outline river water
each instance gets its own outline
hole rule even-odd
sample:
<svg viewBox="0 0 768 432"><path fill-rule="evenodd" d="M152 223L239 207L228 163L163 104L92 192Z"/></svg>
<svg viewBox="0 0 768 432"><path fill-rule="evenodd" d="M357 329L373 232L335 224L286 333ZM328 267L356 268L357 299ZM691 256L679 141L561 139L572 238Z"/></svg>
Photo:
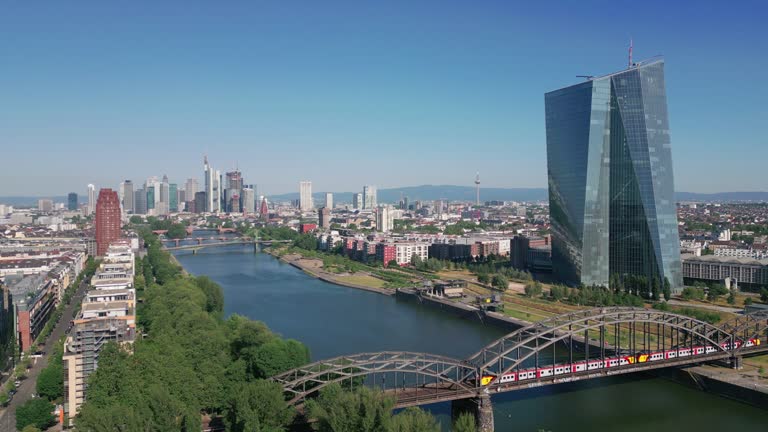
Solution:
<svg viewBox="0 0 768 432"><path fill-rule="evenodd" d="M252 247L231 246L199 250L197 256L188 251L175 252L176 257L188 272L197 275L206 275L223 286L226 314L236 313L264 322L274 331L286 337L300 340L308 346L314 360L352 353L389 350L423 352L465 358L505 333L499 328L461 319L444 312L379 294L338 286L320 281L266 254L254 254ZM541 429L554 432L621 431L768 431L768 411L684 387L661 379L636 374L627 376L571 383L503 394L493 396L496 431L537 431ZM450 430L450 403L424 406L439 418L446 431Z"/></svg>

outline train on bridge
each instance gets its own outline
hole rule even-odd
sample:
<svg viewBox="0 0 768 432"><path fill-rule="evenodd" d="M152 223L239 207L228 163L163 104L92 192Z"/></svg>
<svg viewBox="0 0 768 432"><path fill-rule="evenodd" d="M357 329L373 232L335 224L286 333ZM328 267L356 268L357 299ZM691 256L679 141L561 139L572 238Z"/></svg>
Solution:
<svg viewBox="0 0 768 432"><path fill-rule="evenodd" d="M743 344L747 348L759 346L763 342L758 338L753 338L746 341L746 344L738 340L733 344L729 342L721 344L719 350L716 345L686 347L656 351L649 351L627 356L617 356L604 359L587 360L571 363L549 365L544 367L526 369L519 371L507 373L499 377L495 375L482 375L481 380L481 386L487 386L494 384L502 384L542 378L565 374L606 369L628 365L710 354L724 350L739 349Z"/></svg>

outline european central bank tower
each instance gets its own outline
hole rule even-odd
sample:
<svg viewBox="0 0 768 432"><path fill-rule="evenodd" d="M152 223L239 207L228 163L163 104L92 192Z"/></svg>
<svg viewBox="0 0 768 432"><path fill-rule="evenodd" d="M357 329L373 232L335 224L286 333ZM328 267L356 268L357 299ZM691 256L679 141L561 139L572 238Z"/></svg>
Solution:
<svg viewBox="0 0 768 432"><path fill-rule="evenodd" d="M584 82L547 93L545 99L548 176L552 238L552 263L555 276L569 285L599 285L606 286L617 277L642 276L651 284L655 277L662 288L666 277L673 290L682 287L682 278L669 129L664 77L664 60L657 59L633 64L626 70L600 77L590 77Z"/></svg>

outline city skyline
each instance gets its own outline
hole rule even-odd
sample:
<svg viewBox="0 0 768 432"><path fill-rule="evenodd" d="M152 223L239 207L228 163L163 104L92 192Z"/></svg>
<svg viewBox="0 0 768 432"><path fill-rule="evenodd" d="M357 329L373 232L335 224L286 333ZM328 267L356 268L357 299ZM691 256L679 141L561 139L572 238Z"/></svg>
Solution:
<svg viewBox="0 0 768 432"><path fill-rule="evenodd" d="M677 190L696 192L749 191L765 189L757 173L768 149L761 131L762 103L768 90L756 85L766 60L753 53L765 51L765 38L759 37L762 3L745 3L738 10L719 3L701 4L694 9L679 5L608 10L581 4L549 8L537 5L516 6L499 3L487 7L408 5L409 14L390 14L387 6L347 4L337 16L324 6L308 6L303 10L273 4L257 9L245 4L223 9L213 5L199 6L211 13L176 13L180 4L144 5L154 13L139 14L130 6L52 6L44 11L22 4L12 5L0 33L13 43L0 45L0 52L10 59L1 82L9 90L0 117L4 119L2 140L15 161L36 160L44 174L23 181L25 163L9 164L0 177L0 196L58 194L81 190L89 183L116 189L124 178L140 179L164 171L179 184L197 172L200 154L208 154L222 171L235 164L268 194L291 192L300 178L312 179L316 190L353 190L346 179L353 175L382 188L422 184L471 184L474 172L481 171L484 187L546 187L546 166L542 93L573 83L574 76L622 69L630 37L634 38L636 59L665 54L673 140ZM398 167L397 180L383 170L370 170L371 164ZM703 175L737 165L727 176ZM721 79L738 69L740 80ZM552 33L541 33L543 22L551 23ZM57 70L52 74L32 74L28 71ZM118 169L107 160L121 160ZM281 168L289 165L302 175ZM655 11L664 8L663 19Z"/></svg>

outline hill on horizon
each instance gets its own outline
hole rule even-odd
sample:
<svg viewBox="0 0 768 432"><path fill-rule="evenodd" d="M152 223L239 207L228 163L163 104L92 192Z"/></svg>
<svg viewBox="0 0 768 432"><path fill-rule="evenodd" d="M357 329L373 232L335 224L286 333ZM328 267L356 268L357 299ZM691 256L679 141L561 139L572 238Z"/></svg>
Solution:
<svg viewBox="0 0 768 432"><path fill-rule="evenodd" d="M379 203L398 203L402 197L408 197L410 203L417 200L428 201L441 199L451 201L465 201L472 202L475 198L475 188L471 186L441 185L423 185L395 188L379 189L377 198ZM740 192L697 193L689 192L676 192L676 201L733 202L768 202L768 191L748 191ZM491 200L506 201L548 201L548 190L544 188L505 188L481 187L480 197L482 202ZM0 204L12 205L18 207L37 207L37 199L51 199L55 202L66 203L67 196L0 196ZM272 201L289 201L298 199L300 195L296 192L267 196ZM352 197L355 192L334 192L334 202L352 202ZM312 194L316 203L324 202L325 192L316 192ZM79 196L79 203L87 202L87 196Z"/></svg>

